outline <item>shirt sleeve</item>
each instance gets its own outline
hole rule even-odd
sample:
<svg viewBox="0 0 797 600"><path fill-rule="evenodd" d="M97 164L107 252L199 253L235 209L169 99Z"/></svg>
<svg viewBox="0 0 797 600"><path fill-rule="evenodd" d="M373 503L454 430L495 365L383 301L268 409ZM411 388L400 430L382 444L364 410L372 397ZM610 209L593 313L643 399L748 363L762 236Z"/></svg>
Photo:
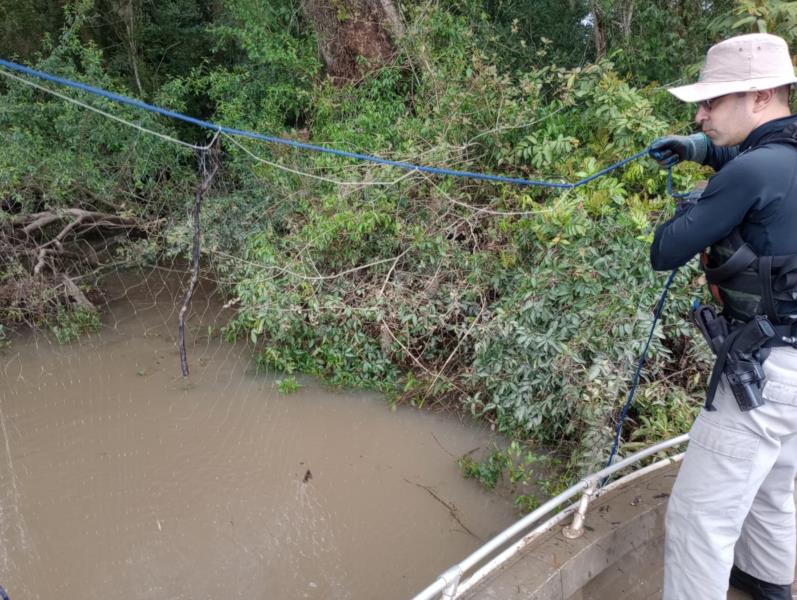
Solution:
<svg viewBox="0 0 797 600"><path fill-rule="evenodd" d="M651 264L655 270L670 270L681 266L702 250L725 237L744 220L746 214L757 201L761 189L759 172L747 157L754 158L749 154L739 158L713 176L697 203L681 205L674 216L656 230L650 252Z"/></svg>
<svg viewBox="0 0 797 600"><path fill-rule="evenodd" d="M703 164L712 167L715 171L719 171L725 164L737 156L738 156L739 152L738 146L729 147L715 146L709 139L708 143L706 156L702 163Z"/></svg>

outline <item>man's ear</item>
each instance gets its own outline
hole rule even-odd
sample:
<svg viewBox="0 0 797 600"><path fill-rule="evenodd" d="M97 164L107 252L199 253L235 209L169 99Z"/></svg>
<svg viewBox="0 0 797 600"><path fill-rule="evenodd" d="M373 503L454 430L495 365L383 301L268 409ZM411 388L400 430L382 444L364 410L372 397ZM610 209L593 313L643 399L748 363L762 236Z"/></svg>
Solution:
<svg viewBox="0 0 797 600"><path fill-rule="evenodd" d="M754 112L759 112L767 108L774 101L776 93L776 89L769 89L765 90L761 90L756 93L753 109Z"/></svg>

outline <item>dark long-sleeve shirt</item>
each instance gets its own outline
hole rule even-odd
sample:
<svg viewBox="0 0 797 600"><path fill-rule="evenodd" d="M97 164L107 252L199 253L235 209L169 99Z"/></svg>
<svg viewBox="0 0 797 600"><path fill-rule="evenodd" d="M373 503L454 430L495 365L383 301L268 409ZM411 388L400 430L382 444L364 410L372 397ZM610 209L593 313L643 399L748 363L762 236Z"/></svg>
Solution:
<svg viewBox="0 0 797 600"><path fill-rule="evenodd" d="M699 252L729 235L734 228L739 227L742 237L758 255L776 255L797 254L797 147L784 143L765 143L797 120L795 115L766 123L755 129L737 148L723 148L710 144L704 164L711 166L717 171L696 203L686 206L656 230L650 254L653 268L657 270L670 270L686 263Z"/></svg>

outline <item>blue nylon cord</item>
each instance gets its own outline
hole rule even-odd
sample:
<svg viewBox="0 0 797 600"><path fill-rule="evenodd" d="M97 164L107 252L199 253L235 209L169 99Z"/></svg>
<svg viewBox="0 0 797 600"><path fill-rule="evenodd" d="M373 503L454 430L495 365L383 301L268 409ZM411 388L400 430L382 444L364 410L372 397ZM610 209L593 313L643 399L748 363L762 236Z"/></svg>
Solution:
<svg viewBox="0 0 797 600"><path fill-rule="evenodd" d="M670 274L666 282L657 304L653 322L645 345L639 360L626 401L621 412L619 420L616 427L614 441L606 467L610 466L618 449L622 428L632 403L641 374L657 323L663 310L669 290L677 273L678 269L676 268ZM604 479L601 485L607 480Z"/></svg>
<svg viewBox="0 0 797 600"><path fill-rule="evenodd" d="M543 181L440 168L424 165L419 165L401 161L395 161L361 153L349 152L288 139L260 134L248 131L219 125L166 109L96 87L40 71L0 58L0 65L8 69L41 79L76 89L143 110L186 122L203 128L228 134L297 148L380 164L410 171L416 171L439 175L460 177L526 186L534 186L561 189L572 189L585 185L593 180L646 155L647 149L627 158L575 183L564 183Z"/></svg>
<svg viewBox="0 0 797 600"><path fill-rule="evenodd" d="M668 170L667 183L667 193L672 197L681 199L689 196L689 193L677 193L673 191L672 165Z"/></svg>
<svg viewBox="0 0 797 600"><path fill-rule="evenodd" d="M650 331L645 345L641 354L637 368L632 379L632 384L615 430L615 434L613 444L605 467L610 466L615 456L618 449L623 426L630 408L632 404L636 390L657 323L661 315L670 288L678 270L677 268L672 271L667 280L659 299ZM667 191L669 195L675 198L685 198L690 195L687 193L677 193L673 191L672 166L668 168L667 183ZM601 485L605 484L607 479L602 480Z"/></svg>

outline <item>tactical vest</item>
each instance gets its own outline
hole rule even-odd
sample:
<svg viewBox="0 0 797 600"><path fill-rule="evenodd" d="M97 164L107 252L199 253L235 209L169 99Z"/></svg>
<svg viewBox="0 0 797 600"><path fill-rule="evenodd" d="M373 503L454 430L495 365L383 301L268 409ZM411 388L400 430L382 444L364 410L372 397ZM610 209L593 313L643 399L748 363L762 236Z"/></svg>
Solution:
<svg viewBox="0 0 797 600"><path fill-rule="evenodd" d="M702 265L708 282L723 304L723 314L729 319L746 322L756 315L766 315L773 324L787 324L797 318L797 311L793 310L797 302L797 255L773 256L758 256L743 239L737 228L726 238L712 246L707 263Z"/></svg>
<svg viewBox="0 0 797 600"><path fill-rule="evenodd" d="M737 227L729 236L712 245L706 259L700 262L713 293L723 303L723 314L729 319L746 322L756 315L766 315L773 324L793 324L797 318L797 254L780 256L758 256L742 237ZM781 132L765 139L761 145L773 143L788 143L797 150L797 124L792 124Z"/></svg>

